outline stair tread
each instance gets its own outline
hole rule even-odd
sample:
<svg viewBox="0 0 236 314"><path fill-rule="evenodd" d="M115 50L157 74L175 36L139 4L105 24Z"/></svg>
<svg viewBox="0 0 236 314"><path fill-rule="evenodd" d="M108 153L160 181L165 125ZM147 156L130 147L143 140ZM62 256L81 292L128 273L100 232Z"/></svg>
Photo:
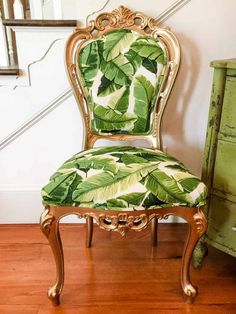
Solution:
<svg viewBox="0 0 236 314"><path fill-rule="evenodd" d="M0 66L0 75L10 75L15 76L19 75L19 71L20 73L18 66Z"/></svg>

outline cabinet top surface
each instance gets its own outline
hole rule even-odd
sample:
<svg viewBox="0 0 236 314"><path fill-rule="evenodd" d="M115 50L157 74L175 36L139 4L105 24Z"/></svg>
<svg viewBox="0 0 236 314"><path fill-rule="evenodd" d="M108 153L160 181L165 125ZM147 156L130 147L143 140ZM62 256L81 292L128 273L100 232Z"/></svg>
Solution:
<svg viewBox="0 0 236 314"><path fill-rule="evenodd" d="M227 59L219 60L215 60L210 63L210 66L216 68L223 68L232 69L236 69L236 58L232 58L234 59Z"/></svg>

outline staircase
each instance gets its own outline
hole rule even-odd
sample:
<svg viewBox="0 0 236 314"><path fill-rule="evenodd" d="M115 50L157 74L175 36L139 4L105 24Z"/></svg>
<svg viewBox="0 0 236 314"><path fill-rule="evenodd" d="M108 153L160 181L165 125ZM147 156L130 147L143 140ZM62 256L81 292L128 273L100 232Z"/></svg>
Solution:
<svg viewBox="0 0 236 314"><path fill-rule="evenodd" d="M113 0L109 2L105 0L88 0L84 1L70 0L71 5L66 7L68 0L0 0L1 15L0 26L0 171L0 223L23 223L38 222L38 218L42 210L40 194L40 189L47 181L49 177L61 163L82 148L82 122L65 73L64 64L64 48L66 40L78 23L86 25L87 16L91 14L98 14L99 9L109 11L115 8L120 4L120 0ZM125 0L121 3L132 9L136 9L156 18L161 23L173 16L167 24L177 31L185 53L187 57L183 61L174 98L170 100L168 113L171 122L166 128L168 151L190 166L194 173L199 173L201 152L197 146L203 147L205 135L205 130L202 126L208 110L208 91L211 79L208 66L209 62L213 57L211 49L206 49L207 44L204 38L200 41L199 33L207 34L214 44L214 38L210 36L224 27L226 33L227 24L232 23L233 17L227 20L226 26L218 25L215 11L210 9L210 0L206 2L206 13L214 22L214 30L198 22L199 15L190 25L190 15L193 20L195 11L199 12L203 9L198 1L180 0L150 1L153 5L148 7L146 1ZM193 117L195 127L189 127L186 123L187 136L184 129L175 127L182 124L187 114ZM225 41L224 45L220 45L223 54L231 50L226 46L229 41ZM216 35L214 55L220 57L216 47L220 46ZM201 68L201 77L205 79L203 85L198 74ZM229 8L227 13L234 12ZM191 27L186 27L187 21ZM199 114L199 120L195 118ZM233 28L230 33L234 34Z"/></svg>

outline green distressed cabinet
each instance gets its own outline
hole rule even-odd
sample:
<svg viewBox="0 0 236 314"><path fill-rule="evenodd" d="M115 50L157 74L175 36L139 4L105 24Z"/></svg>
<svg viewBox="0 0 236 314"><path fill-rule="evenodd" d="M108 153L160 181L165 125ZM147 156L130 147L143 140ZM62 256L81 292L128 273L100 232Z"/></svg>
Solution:
<svg viewBox="0 0 236 314"><path fill-rule="evenodd" d="M194 263L195 267L201 267L203 258L207 253L206 243L231 255L236 256L236 59L225 60L214 61L210 64L214 69L214 74L208 123L202 174L202 178L209 190L209 195L207 205L205 210L208 217L208 226L206 234L200 241L197 246L194 253Z"/></svg>

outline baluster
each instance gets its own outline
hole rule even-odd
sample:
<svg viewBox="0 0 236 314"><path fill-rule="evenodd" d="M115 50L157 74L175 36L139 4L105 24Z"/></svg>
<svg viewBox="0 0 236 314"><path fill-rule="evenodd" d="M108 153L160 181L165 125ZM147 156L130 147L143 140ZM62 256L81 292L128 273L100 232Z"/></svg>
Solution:
<svg viewBox="0 0 236 314"><path fill-rule="evenodd" d="M22 4L21 0L15 0L13 5L14 17L16 19L24 19L24 8Z"/></svg>
<svg viewBox="0 0 236 314"><path fill-rule="evenodd" d="M30 5L31 19L43 19L43 4L42 0L30 0Z"/></svg>
<svg viewBox="0 0 236 314"><path fill-rule="evenodd" d="M15 64L14 51L13 44L12 33L10 28L8 27L6 27L6 31L8 46L8 52L10 64L13 65ZM5 19L7 19L11 16L9 16L9 11L8 2L7 0L3 0L4 15Z"/></svg>
<svg viewBox="0 0 236 314"><path fill-rule="evenodd" d="M9 66L9 58L7 48L7 44L5 28L3 24L2 23L2 14L0 10L0 66Z"/></svg>
<svg viewBox="0 0 236 314"><path fill-rule="evenodd" d="M53 0L53 7L54 15L54 19L61 19L63 18L62 9L62 0Z"/></svg>

